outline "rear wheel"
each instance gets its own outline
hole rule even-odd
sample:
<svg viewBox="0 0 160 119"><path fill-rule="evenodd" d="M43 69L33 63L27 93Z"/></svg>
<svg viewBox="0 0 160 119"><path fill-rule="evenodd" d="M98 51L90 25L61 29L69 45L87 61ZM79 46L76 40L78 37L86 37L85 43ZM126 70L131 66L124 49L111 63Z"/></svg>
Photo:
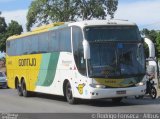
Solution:
<svg viewBox="0 0 160 119"><path fill-rule="evenodd" d="M21 86L18 80L16 83L16 88L19 96L23 96L23 94Z"/></svg>
<svg viewBox="0 0 160 119"><path fill-rule="evenodd" d="M124 98L112 98L112 102L117 103L122 102L120 101Z"/></svg>
<svg viewBox="0 0 160 119"><path fill-rule="evenodd" d="M21 84L22 86L22 93L24 97L29 97L30 96L30 92L28 90L27 92L26 85L26 84L24 80L23 80Z"/></svg>
<svg viewBox="0 0 160 119"><path fill-rule="evenodd" d="M71 86L69 82L67 82L65 88L65 96L69 104L75 104L76 103L76 99L73 97L72 90Z"/></svg>

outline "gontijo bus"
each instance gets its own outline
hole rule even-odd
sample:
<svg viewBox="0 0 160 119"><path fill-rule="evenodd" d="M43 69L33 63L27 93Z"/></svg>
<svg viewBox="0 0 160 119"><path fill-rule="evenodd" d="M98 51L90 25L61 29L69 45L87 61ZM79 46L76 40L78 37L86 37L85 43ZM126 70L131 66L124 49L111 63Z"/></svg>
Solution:
<svg viewBox="0 0 160 119"><path fill-rule="evenodd" d="M20 96L29 96L31 92L37 92L65 96L68 102L72 104L75 103L77 98L86 99L91 99L110 98L114 101L120 101L123 97L135 95L144 95L146 86L143 81L145 77L145 62L143 44L142 38L140 37L140 33L136 24L123 20L93 20L89 21L85 21L68 23L55 23L41 27L30 32L20 35L9 37L6 43L7 45L7 59L6 57L8 85L11 88L16 88Z"/></svg>

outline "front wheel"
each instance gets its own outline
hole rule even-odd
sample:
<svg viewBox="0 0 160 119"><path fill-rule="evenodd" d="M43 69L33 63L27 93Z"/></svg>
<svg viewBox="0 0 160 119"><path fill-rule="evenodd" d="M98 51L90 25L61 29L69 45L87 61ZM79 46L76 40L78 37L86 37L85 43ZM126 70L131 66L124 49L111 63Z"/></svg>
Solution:
<svg viewBox="0 0 160 119"><path fill-rule="evenodd" d="M155 99L157 96L157 92L155 87L152 87L151 90L150 95L152 99Z"/></svg>
<svg viewBox="0 0 160 119"><path fill-rule="evenodd" d="M71 86L69 82L67 82L65 89L65 96L69 104L75 104L76 103L76 99L73 97L72 90Z"/></svg>

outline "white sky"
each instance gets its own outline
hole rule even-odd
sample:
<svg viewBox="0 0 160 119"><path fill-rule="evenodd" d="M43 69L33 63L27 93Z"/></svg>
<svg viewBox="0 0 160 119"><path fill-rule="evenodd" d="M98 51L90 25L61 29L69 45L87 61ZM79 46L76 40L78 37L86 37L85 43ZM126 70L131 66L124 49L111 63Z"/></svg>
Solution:
<svg viewBox="0 0 160 119"><path fill-rule="evenodd" d="M137 23L140 28L146 27L150 29L160 29L160 0L142 0L144 1L140 0L135 2L132 2L135 0L132 0L131 4L130 2L124 3L123 4L119 2L118 9L115 14L115 18L120 19L126 19L134 22Z"/></svg>
<svg viewBox="0 0 160 119"><path fill-rule="evenodd" d="M115 15L115 19L126 19L133 22L137 23L140 28L141 29L147 27L145 28L152 29L160 29L160 0L136 0L134 3L134 0L130 1L128 0L121 2L123 1L119 0L118 10L116 11ZM23 26L25 32L26 19L26 15L28 10L26 9L21 9L21 10L3 11L2 12L2 16L4 16L6 20L7 24L8 23L12 20L16 20L17 21ZM7 0L9 1L11 1L12 0ZM7 1L6 0L2 0L5 1Z"/></svg>

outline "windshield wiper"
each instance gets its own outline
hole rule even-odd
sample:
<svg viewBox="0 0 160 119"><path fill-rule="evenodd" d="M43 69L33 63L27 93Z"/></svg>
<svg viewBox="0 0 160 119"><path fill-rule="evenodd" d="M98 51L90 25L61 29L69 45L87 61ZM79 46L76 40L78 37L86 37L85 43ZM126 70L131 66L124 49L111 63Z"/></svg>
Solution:
<svg viewBox="0 0 160 119"><path fill-rule="evenodd" d="M117 79L122 78L130 78L135 77L144 76L145 74L146 73L142 73L138 74L125 74L119 75L115 74L109 75L91 75L88 77L93 78L110 78L112 79L119 78Z"/></svg>
<svg viewBox="0 0 160 119"><path fill-rule="evenodd" d="M89 75L90 78L106 78L105 75Z"/></svg>

